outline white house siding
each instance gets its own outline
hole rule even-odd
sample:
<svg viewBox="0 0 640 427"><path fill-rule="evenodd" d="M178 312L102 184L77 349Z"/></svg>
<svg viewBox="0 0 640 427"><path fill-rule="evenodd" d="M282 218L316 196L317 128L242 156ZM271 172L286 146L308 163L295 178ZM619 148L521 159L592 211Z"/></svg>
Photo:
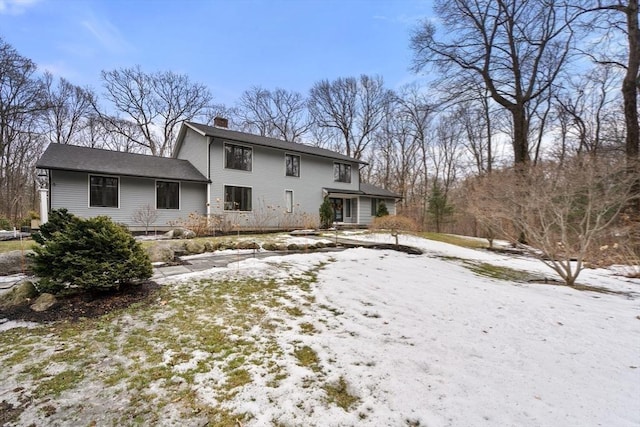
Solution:
<svg viewBox="0 0 640 427"><path fill-rule="evenodd" d="M137 209L148 204L155 209L155 179L127 177L119 177L119 208L109 208L89 207L89 173L51 170L50 175L51 180L50 193L51 209L65 208L75 215L87 218L102 215L109 216L115 221L126 225L134 229L140 229L140 224L133 223L132 216ZM186 219L191 212L204 215L206 211L206 184L200 183L180 182L180 210L157 209L158 219L151 225L160 229L168 227L170 221L175 221L181 218Z"/></svg>
<svg viewBox="0 0 640 427"><path fill-rule="evenodd" d="M371 201L372 197L367 197L361 196L358 203L360 211L359 214L359 223L365 225L371 224L371 223L376 216L371 214ZM395 200L391 199L386 199L378 197L374 197L378 200L383 200L385 203L388 211L390 215L396 215L396 207Z"/></svg>
<svg viewBox="0 0 640 427"><path fill-rule="evenodd" d="M351 190L359 190L359 168L357 163L351 163L351 183L334 182L334 160L248 144L232 141L228 143L252 148L252 171L244 171L224 168L223 144L227 142L216 138L211 145L210 176L211 182L211 212L215 214L230 213L224 210L224 185L248 187L252 187L252 213L242 213L247 226L251 225L251 215L262 216L261 220L268 219L268 225L274 227L288 223L295 217L299 218L303 213L316 218L323 198L323 187ZM285 153L300 155L300 177L286 176L285 163ZM294 214L286 214L285 190L293 191Z"/></svg>
<svg viewBox="0 0 640 427"><path fill-rule="evenodd" d="M179 150L177 154L177 158L187 160L204 176L207 177L207 142L208 138L204 137L200 134L190 128L186 127L186 131Z"/></svg>

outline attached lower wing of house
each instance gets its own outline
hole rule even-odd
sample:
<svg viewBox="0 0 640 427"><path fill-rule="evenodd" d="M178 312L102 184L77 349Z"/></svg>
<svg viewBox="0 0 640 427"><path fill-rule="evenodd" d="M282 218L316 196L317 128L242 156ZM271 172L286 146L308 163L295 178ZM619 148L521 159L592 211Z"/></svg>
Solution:
<svg viewBox="0 0 640 427"><path fill-rule="evenodd" d="M367 163L330 150L186 121L180 129L172 159L69 145L50 144L36 164L37 168L45 171L48 178L48 210L64 208L81 217L108 216L134 230L144 229L139 213L144 212L154 220L152 226L160 230L170 228L193 215L230 221L239 229L288 229L316 227L319 223L319 207L325 197L329 197L337 224L364 226L370 224L381 202L385 203L390 214L395 214L398 194L360 181L360 168Z"/></svg>

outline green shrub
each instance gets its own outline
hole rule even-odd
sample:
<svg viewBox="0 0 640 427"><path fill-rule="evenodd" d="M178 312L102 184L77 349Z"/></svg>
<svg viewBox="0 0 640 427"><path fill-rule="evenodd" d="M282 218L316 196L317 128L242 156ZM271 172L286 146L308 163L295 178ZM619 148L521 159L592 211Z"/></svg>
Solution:
<svg viewBox="0 0 640 427"><path fill-rule="evenodd" d="M136 280L146 279L152 276L152 267L148 256L141 246L123 226L113 223L110 218L102 216L83 220L70 214L64 209L52 212L48 222L42 225L39 232L32 236L42 246L34 248L34 271L41 279L38 287L41 292L58 293L69 290L108 290Z"/></svg>
<svg viewBox="0 0 640 427"><path fill-rule="evenodd" d="M328 197L324 197L323 201L319 209L319 213L321 225L321 229L328 229L331 225L334 219L334 213L330 201Z"/></svg>
<svg viewBox="0 0 640 427"><path fill-rule="evenodd" d="M376 217L381 217L388 216L389 214L388 210L384 201L380 201L377 208Z"/></svg>
<svg viewBox="0 0 640 427"><path fill-rule="evenodd" d="M12 230L13 228L13 226L10 220L4 217L0 217L0 230Z"/></svg>

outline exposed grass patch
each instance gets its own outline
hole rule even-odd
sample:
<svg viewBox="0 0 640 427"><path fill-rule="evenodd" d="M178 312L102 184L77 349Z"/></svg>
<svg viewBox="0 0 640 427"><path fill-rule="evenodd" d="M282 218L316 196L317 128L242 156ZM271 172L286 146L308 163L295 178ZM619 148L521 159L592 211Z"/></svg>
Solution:
<svg viewBox="0 0 640 427"><path fill-rule="evenodd" d="M105 424L128 424L153 425L161 422L166 411L175 415L179 422L225 426L251 419L251 415L235 412L225 405L247 385L259 379L271 387L277 387L289 374L281 360L290 358L320 374L318 355L309 348L301 348L295 355L285 352L278 340L277 332L290 327L283 319L291 316L300 317L313 301L311 291L321 265L283 281L250 278L194 281L160 287L149 304L136 304L100 317L70 322L51 323L32 329L21 328L0 332L0 375L20 384L23 391L1 390L9 398L18 399L24 393L32 399L21 411L36 412L46 404L59 409L46 412L51 424L68 424L85 411L92 411L91 399L127 401L112 413L105 412ZM99 385L99 396L73 397L62 402L57 399L66 391L77 389L84 384ZM316 332L312 324L301 323L300 330L308 334ZM277 265L285 270L289 266Z"/></svg>
<svg viewBox="0 0 640 427"><path fill-rule="evenodd" d="M302 346L304 347L297 348L294 352L294 354L297 359L300 366L306 367L310 369L315 372L321 372L320 364L319 366L320 361L318 357L316 352L308 346Z"/></svg>
<svg viewBox="0 0 640 427"><path fill-rule="evenodd" d="M449 234L429 232L422 232L417 234L427 239L451 244L463 247L475 249L488 247L488 242L478 239L471 239L466 237Z"/></svg>
<svg viewBox="0 0 640 427"><path fill-rule="evenodd" d="M338 382L334 384L328 383L323 387L326 393L328 402L333 403L347 412L361 400L358 397L349 393L348 389L348 385L343 376L341 376Z"/></svg>
<svg viewBox="0 0 640 427"><path fill-rule="evenodd" d="M34 391L34 397L41 398L45 396L52 397L57 397L64 391L72 388L78 384L84 377L83 369L74 369L61 372L46 380L41 382Z"/></svg>
<svg viewBox="0 0 640 427"><path fill-rule="evenodd" d="M33 249L33 247L37 246L37 243L30 239L23 239L23 241L17 240L4 241L0 241L0 253L3 253L18 250L29 250Z"/></svg>
<svg viewBox="0 0 640 427"><path fill-rule="evenodd" d="M535 280L539 280L541 277L525 271L517 270L506 267L497 266L486 263L479 263L468 261L464 261L463 266L478 275L501 280L523 282Z"/></svg>
<svg viewBox="0 0 640 427"><path fill-rule="evenodd" d="M284 309L286 310L285 311L292 316L296 317L300 317L304 315L303 311L298 307L288 307Z"/></svg>
<svg viewBox="0 0 640 427"><path fill-rule="evenodd" d="M318 332L316 328L315 328L313 324L306 322L299 324L302 333L308 335L312 335Z"/></svg>

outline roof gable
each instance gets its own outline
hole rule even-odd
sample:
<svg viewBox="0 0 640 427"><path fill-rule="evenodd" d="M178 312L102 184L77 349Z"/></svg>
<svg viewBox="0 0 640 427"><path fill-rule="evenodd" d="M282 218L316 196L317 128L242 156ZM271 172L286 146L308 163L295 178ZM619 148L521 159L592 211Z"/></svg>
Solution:
<svg viewBox="0 0 640 427"><path fill-rule="evenodd" d="M317 156L335 160L351 162L363 164L367 164L365 161L359 160L334 151L304 144L286 141L274 138L265 137L253 134L242 132L191 122L184 122L183 126L187 126L202 135L231 141L242 142L259 146L267 147L285 151ZM177 147L179 148L181 138L184 136L184 132L181 130Z"/></svg>
<svg viewBox="0 0 640 427"><path fill-rule="evenodd" d="M156 178L182 181L203 182L208 182L207 178L203 175L189 162L185 160L121 152L63 144L52 143L47 148L36 164L36 167L41 169L62 170L150 178Z"/></svg>

